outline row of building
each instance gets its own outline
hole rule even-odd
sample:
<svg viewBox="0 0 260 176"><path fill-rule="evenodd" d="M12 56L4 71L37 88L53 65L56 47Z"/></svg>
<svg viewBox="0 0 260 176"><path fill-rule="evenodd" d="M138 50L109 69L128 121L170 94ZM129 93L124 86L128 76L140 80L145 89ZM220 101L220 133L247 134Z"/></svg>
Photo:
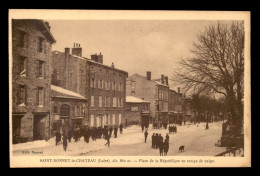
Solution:
<svg viewBox="0 0 260 176"><path fill-rule="evenodd" d="M148 124L157 121L166 121L172 123L175 116L182 115L182 94L171 89L168 84L168 77L162 75L161 79L157 80L151 80L151 72L147 72L147 77L136 74L128 77L128 72L115 68L114 62L109 66L103 64L103 56L101 53L92 55L88 58L82 56L82 49L80 44L74 43L73 48L65 48L64 52L56 51L52 51L52 46L56 41L50 31L49 23L42 20L12 20L12 119L13 143L23 142L42 139L48 139L54 135L57 130L64 125L71 129L74 125L87 125L91 127L97 127L107 125L116 125L134 122L144 123Z"/></svg>

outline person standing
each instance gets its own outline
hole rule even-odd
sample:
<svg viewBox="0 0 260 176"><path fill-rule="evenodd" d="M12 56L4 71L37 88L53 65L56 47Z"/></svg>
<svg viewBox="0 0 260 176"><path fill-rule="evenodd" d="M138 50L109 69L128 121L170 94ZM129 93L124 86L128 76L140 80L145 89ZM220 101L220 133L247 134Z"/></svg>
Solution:
<svg viewBox="0 0 260 176"><path fill-rule="evenodd" d="M166 139L169 143L169 136L167 132L166 137Z"/></svg>
<svg viewBox="0 0 260 176"><path fill-rule="evenodd" d="M207 122L205 130L208 130L209 128L208 122Z"/></svg>
<svg viewBox="0 0 260 176"><path fill-rule="evenodd" d="M114 129L114 138L117 138L117 134L118 130L117 125Z"/></svg>
<svg viewBox="0 0 260 176"><path fill-rule="evenodd" d="M154 145L155 143L155 145L156 150L159 146L158 147L159 142L159 138L158 133L156 133L155 138Z"/></svg>
<svg viewBox="0 0 260 176"><path fill-rule="evenodd" d="M68 138L66 133L64 133L63 136L63 147L66 152L67 146L67 142Z"/></svg>
<svg viewBox="0 0 260 176"><path fill-rule="evenodd" d="M119 127L120 129L120 133L121 135L123 131L123 127L122 122Z"/></svg>
<svg viewBox="0 0 260 176"><path fill-rule="evenodd" d="M155 133L154 132L151 138L152 140L152 148L155 148Z"/></svg>
<svg viewBox="0 0 260 176"><path fill-rule="evenodd" d="M146 144L148 134L147 129L144 134L145 138L145 142Z"/></svg>
<svg viewBox="0 0 260 176"><path fill-rule="evenodd" d="M142 133L144 129L144 125L142 123L141 125Z"/></svg>
<svg viewBox="0 0 260 176"><path fill-rule="evenodd" d="M163 139L160 133L158 138L159 138L158 144L159 142L158 146L159 144L159 150L160 156L163 156L163 151L164 147L163 143L164 145L163 140L160 139Z"/></svg>
<svg viewBox="0 0 260 176"><path fill-rule="evenodd" d="M111 137L112 136L112 132L113 130L112 126L110 126L109 131L109 136Z"/></svg>
<svg viewBox="0 0 260 176"><path fill-rule="evenodd" d="M107 143L104 145L108 145L109 148L110 146L110 137L112 136L106 135L106 137Z"/></svg>
<svg viewBox="0 0 260 176"><path fill-rule="evenodd" d="M165 155L166 157L169 149L169 140L168 142L166 138L165 141L163 144L164 157Z"/></svg>

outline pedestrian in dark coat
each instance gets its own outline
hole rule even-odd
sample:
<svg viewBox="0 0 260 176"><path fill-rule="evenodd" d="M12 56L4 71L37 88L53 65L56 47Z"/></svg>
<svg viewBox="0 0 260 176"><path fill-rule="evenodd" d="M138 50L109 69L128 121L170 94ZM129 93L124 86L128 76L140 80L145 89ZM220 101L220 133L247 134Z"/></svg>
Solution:
<svg viewBox="0 0 260 176"><path fill-rule="evenodd" d="M160 156L163 156L163 150L164 148L163 141L161 141L161 136L159 136L159 145L158 143L159 147L159 150Z"/></svg>
<svg viewBox="0 0 260 176"><path fill-rule="evenodd" d="M166 157L169 149L169 140L168 142L166 138L165 141L163 144L164 157L165 155Z"/></svg>
<svg viewBox="0 0 260 176"><path fill-rule="evenodd" d="M123 126L121 122L120 127L120 134L122 134L123 130Z"/></svg>
<svg viewBox="0 0 260 176"><path fill-rule="evenodd" d="M169 136L170 135L166 134L166 139L169 143Z"/></svg>
<svg viewBox="0 0 260 176"><path fill-rule="evenodd" d="M61 140L61 135L59 129L56 133L56 147L57 145Z"/></svg>
<svg viewBox="0 0 260 176"><path fill-rule="evenodd" d="M208 122L207 122L205 130L208 130L209 128Z"/></svg>
<svg viewBox="0 0 260 176"><path fill-rule="evenodd" d="M112 126L110 126L109 131L109 136L111 137L113 129Z"/></svg>
<svg viewBox="0 0 260 176"><path fill-rule="evenodd" d="M67 134L64 134L63 137L63 147L66 152L67 146Z"/></svg>
<svg viewBox="0 0 260 176"><path fill-rule="evenodd" d="M143 133L144 127L143 123L141 126L142 131Z"/></svg>
<svg viewBox="0 0 260 176"><path fill-rule="evenodd" d="M104 144L110 146L110 136L108 134L106 137L107 142L108 143Z"/></svg>
<svg viewBox="0 0 260 176"><path fill-rule="evenodd" d="M147 129L144 134L145 138L145 142L146 144L148 134Z"/></svg>
<svg viewBox="0 0 260 176"><path fill-rule="evenodd" d="M72 134L71 128L68 132L68 141L71 142Z"/></svg>
<svg viewBox="0 0 260 176"><path fill-rule="evenodd" d="M114 138L118 138L117 137L118 128L116 126L114 129Z"/></svg>
<svg viewBox="0 0 260 176"><path fill-rule="evenodd" d="M152 140L152 148L155 148L155 133L154 132L151 138Z"/></svg>
<svg viewBox="0 0 260 176"><path fill-rule="evenodd" d="M158 145L159 143L159 138L158 133L156 133L155 138L155 147L156 149L160 146Z"/></svg>

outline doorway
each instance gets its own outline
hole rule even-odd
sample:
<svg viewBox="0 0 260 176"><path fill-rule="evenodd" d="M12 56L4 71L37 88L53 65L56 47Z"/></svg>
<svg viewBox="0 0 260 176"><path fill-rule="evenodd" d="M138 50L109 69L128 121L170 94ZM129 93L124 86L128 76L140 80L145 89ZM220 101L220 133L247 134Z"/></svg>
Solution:
<svg viewBox="0 0 260 176"><path fill-rule="evenodd" d="M45 115L34 115L33 130L33 140L41 140L45 139L45 119L46 121Z"/></svg>

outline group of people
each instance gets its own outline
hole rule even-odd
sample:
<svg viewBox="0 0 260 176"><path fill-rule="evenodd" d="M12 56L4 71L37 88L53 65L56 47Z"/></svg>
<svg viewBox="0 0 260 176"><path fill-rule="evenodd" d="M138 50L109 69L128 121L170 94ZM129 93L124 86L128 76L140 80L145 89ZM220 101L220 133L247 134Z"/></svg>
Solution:
<svg viewBox="0 0 260 176"><path fill-rule="evenodd" d="M73 135L75 142L79 141L81 137L84 137L84 141L87 143L89 143L89 142L90 136L94 142L97 139L101 139L103 138L108 141L106 142L108 143L104 144L110 146L110 139L113 132L114 138L117 138L118 131L118 127L117 125L113 127L114 126L109 126L105 125L104 127L94 127L90 128L86 125L87 126L80 125L76 125L76 124L72 127L74 128L69 129L65 127L63 127L59 130L57 130L56 135L56 146L62 140L63 140L63 147L65 151L66 151L68 143L67 144L68 140L70 143ZM123 132L123 126L124 125L120 124L119 127L120 134L124 133Z"/></svg>
<svg viewBox="0 0 260 176"><path fill-rule="evenodd" d="M160 122L155 122L153 123L153 127L154 129L158 129L162 128L167 129L167 125L168 126L167 122L162 122L158 121Z"/></svg>
<svg viewBox="0 0 260 176"><path fill-rule="evenodd" d="M152 148L156 149L160 148L159 149L160 156L167 156L167 155L169 148L169 136L167 133L164 141L163 138L161 134L156 133L156 135L154 132L151 138L152 138Z"/></svg>
<svg viewBox="0 0 260 176"><path fill-rule="evenodd" d="M177 133L177 126L175 125L169 125L168 131L169 129L169 134L173 133Z"/></svg>

